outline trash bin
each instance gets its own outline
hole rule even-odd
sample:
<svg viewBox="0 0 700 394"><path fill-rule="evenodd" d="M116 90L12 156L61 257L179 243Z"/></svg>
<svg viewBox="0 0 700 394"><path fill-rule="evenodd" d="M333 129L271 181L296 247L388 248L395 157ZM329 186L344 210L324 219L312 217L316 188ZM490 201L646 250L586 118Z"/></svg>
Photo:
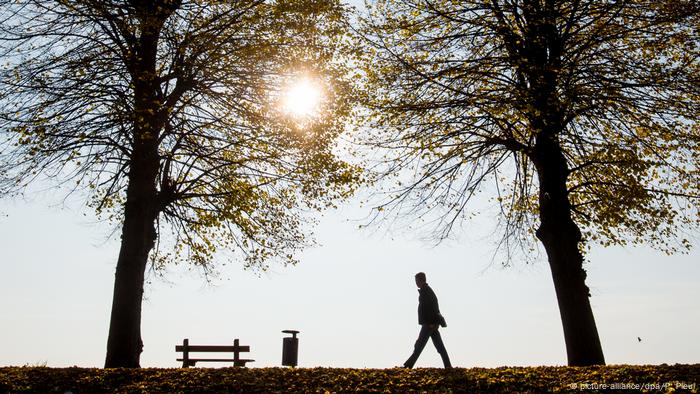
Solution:
<svg viewBox="0 0 700 394"><path fill-rule="evenodd" d="M300 332L295 330L284 330L283 333L288 334L292 334L292 337L283 337L282 364L284 366L288 366L293 367L297 366L298 360L298 338L295 336Z"/></svg>

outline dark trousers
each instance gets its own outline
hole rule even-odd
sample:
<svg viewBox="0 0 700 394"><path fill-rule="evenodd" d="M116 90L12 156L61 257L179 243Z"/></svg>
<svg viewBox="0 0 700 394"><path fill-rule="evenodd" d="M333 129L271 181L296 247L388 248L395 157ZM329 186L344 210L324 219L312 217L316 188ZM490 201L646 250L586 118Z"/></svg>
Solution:
<svg viewBox="0 0 700 394"><path fill-rule="evenodd" d="M428 341L428 338L431 338L436 349L441 356L445 368L451 368L450 360L440 334L438 328L431 328L427 325L422 325L418 338L415 344L413 353L404 364L405 367L412 368L416 362Z"/></svg>

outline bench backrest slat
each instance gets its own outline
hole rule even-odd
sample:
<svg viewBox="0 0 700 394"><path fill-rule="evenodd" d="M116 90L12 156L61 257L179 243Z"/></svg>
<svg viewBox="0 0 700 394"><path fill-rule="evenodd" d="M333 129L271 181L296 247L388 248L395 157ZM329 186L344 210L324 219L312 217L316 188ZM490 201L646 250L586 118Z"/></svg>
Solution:
<svg viewBox="0 0 700 394"><path fill-rule="evenodd" d="M242 346L220 345L188 345L186 348L188 352L250 352L250 346ZM185 346L181 345L176 345L176 351L181 352L185 350Z"/></svg>

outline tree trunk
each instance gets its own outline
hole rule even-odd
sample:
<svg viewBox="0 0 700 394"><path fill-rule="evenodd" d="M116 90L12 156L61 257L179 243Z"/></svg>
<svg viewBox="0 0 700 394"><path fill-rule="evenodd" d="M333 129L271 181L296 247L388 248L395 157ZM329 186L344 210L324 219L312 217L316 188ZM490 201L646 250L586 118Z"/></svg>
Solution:
<svg viewBox="0 0 700 394"><path fill-rule="evenodd" d="M578 246L581 240L581 232L571 216L571 206L568 199L566 183L568 172L568 167L564 156L556 138L541 132L538 136L532 158L537 171L539 182L539 213L541 222L536 234L544 246L548 256L564 331L569 366L605 365L605 361L589 299L591 293L585 283L586 273L582 266L583 258Z"/></svg>
<svg viewBox="0 0 700 394"><path fill-rule="evenodd" d="M127 191L127 199L125 204L121 246L116 269L113 299L105 367L140 367L139 361L143 346L140 332L143 289L146 267L149 254L154 245L157 235L155 228L155 223L158 213L158 196L156 186L159 164L155 133L149 133L147 123L137 127L135 135L138 136L132 156Z"/></svg>
<svg viewBox="0 0 700 394"><path fill-rule="evenodd" d="M158 192L156 186L160 161L158 151L158 135L165 121L159 113L162 98L158 95L159 89L156 68L156 59L160 30L167 15L163 14L153 16L150 8L146 7L140 13L141 33L136 46L136 54L129 68L134 86L133 141L127 187L121 247L116 269L113 300L106 357L105 367L140 367L140 356L143 346L140 329L143 291L146 266L149 254L154 245L157 235L155 224L160 208Z"/></svg>
<svg viewBox="0 0 700 394"><path fill-rule="evenodd" d="M148 181L145 171L132 167L129 178L130 182L127 192L127 201L125 205L121 247L117 264L116 271L105 368L118 367L140 368L140 356L143 346L140 328L144 278L148 255L154 244L156 233L154 227L155 220L152 195L147 189L154 184Z"/></svg>

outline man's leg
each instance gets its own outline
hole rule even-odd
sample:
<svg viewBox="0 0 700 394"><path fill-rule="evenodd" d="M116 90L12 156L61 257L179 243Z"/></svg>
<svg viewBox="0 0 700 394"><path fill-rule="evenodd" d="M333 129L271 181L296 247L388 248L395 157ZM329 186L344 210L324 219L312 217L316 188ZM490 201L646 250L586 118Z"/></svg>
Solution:
<svg viewBox="0 0 700 394"><path fill-rule="evenodd" d="M433 343L441 357L445 368L452 368L450 360L447 352L438 329L436 329L432 332L431 337Z"/></svg>
<svg viewBox="0 0 700 394"><path fill-rule="evenodd" d="M408 368L412 368L415 364L422 351L427 343L428 339L431 334L431 329L427 325L423 325L421 328L418 339L415 342L413 354L409 358L403 365Z"/></svg>

